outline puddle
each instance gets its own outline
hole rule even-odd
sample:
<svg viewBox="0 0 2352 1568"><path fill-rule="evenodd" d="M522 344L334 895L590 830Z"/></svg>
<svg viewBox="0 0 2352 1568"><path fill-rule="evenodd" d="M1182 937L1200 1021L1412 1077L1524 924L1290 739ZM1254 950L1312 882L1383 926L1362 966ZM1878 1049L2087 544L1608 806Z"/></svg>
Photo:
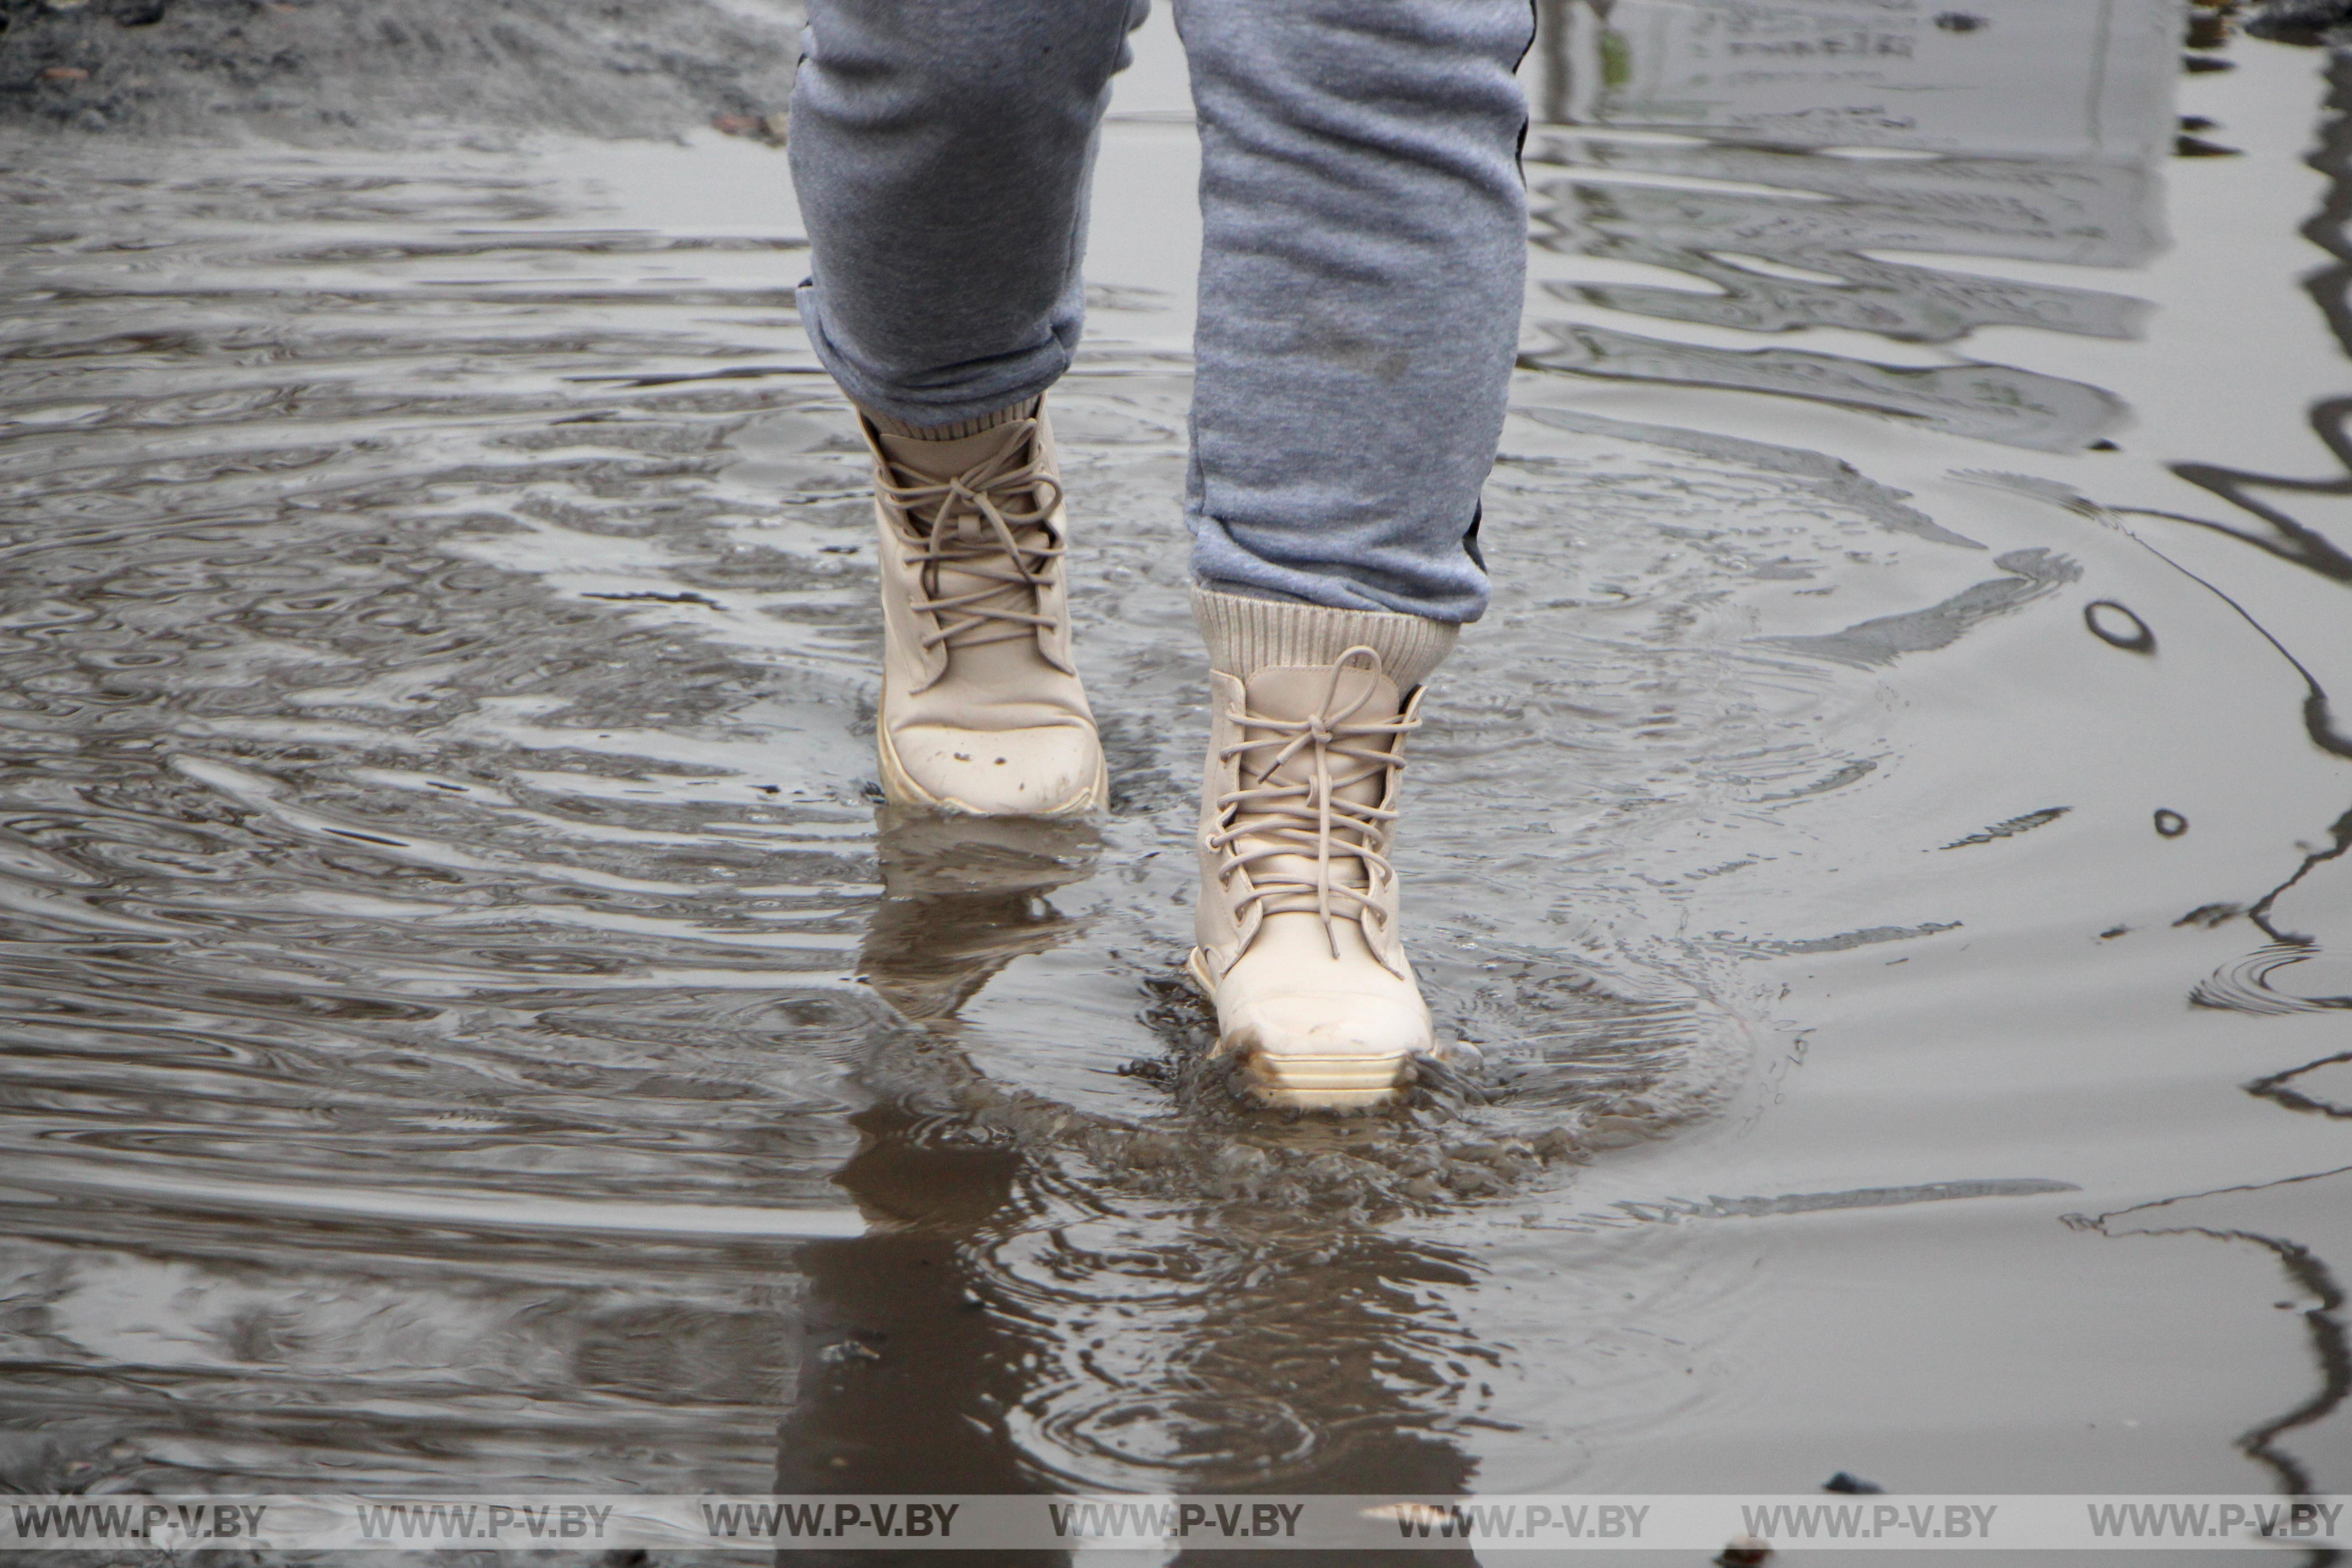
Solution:
<svg viewBox="0 0 2352 1568"><path fill-rule="evenodd" d="M869 503L842 405L799 337L790 290L804 263L782 159L753 141L269 152L18 135L7 149L0 425L0 982L9 1016L0 1208L8 1356L0 1474L18 1489L1013 1491L1019 1489L1801 1491L1845 1468L1901 1491L2352 1491L2342 1373L2352 925L2352 449L2345 437L2350 66L2247 38L2188 75L2160 5L1987 0L1958 11L1548 2L1528 153L1533 270L1518 383L1484 526L1496 605L1437 679L1399 859L1440 1026L1484 1057L1389 1117L1298 1121L1240 1108L1199 1064L1210 1019L1181 983L1206 683L1185 609L1180 528L1193 165L1172 36L1156 17L1106 134L1089 345L1055 402L1075 513L1080 650L1111 756L1115 811L1095 828L906 821L877 807Z"/></svg>

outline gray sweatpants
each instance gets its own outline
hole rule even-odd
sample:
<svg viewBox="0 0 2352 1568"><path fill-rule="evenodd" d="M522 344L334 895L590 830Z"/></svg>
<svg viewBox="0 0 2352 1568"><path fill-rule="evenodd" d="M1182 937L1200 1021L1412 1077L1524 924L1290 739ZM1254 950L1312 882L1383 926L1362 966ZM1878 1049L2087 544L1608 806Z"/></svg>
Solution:
<svg viewBox="0 0 2352 1568"><path fill-rule="evenodd" d="M1479 492L1499 438L1523 289L1526 201L1517 161L1527 110L1513 72L1533 33L1530 0L1172 0L1188 55L1202 145L1202 254L1187 510L1197 577L1225 590L1465 622L1483 612L1488 589L1475 539ZM814 350L856 403L921 426L971 419L1042 392L1069 366L1081 331L1087 187L1109 81L1150 0L813 0L792 113L789 153L814 258L801 308Z"/></svg>

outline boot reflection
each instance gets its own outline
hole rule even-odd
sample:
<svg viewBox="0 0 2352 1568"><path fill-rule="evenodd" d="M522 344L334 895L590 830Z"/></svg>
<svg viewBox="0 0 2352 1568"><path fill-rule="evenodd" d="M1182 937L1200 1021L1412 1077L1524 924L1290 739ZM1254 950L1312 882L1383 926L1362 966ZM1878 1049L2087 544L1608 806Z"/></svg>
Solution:
<svg viewBox="0 0 2352 1568"><path fill-rule="evenodd" d="M861 948L859 976L909 1022L929 1024L950 1019L991 979L1017 957L1046 951L1066 939L1070 923L1045 900L1053 890L1091 876L1102 845L1097 832L1084 821L943 816L885 806L879 814L878 850L885 897Z"/></svg>
<svg viewBox="0 0 2352 1568"><path fill-rule="evenodd" d="M1047 1489L1023 1462L1001 1415L1020 1404L1039 1353L1022 1321L992 1310L974 1274L968 1242L1018 1219L1022 1152L963 1136L953 1120L923 1116L911 1104L946 1100L981 1076L960 1052L901 1039L879 1041L860 1075L881 1103L853 1119L866 1142L833 1179L876 1225L866 1237L807 1248L796 1397L780 1429L776 1490L788 1494L1011 1494ZM877 819L883 900L860 950L859 977L911 1024L952 1036L958 1011L1014 959L1056 947L1073 930L1046 896L1092 874L1101 840L1086 822L940 816L885 805ZM796 1568L899 1562L1034 1568L1067 1563L1064 1552L784 1552L777 1562Z"/></svg>

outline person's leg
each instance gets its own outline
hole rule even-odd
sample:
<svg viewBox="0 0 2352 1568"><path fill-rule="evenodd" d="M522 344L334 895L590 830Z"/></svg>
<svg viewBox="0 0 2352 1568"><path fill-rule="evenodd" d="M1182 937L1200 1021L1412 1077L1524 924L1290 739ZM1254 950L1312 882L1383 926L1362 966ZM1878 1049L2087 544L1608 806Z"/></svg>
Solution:
<svg viewBox="0 0 2352 1568"><path fill-rule="evenodd" d="M1201 820L1202 883L1192 972L1216 1004L1222 1055L1245 1089L1276 1105L1334 1108L1381 1102L1412 1077L1412 1060L1435 1051L1431 1019L1402 945L1393 847L1404 738L1418 725L1422 686L1487 599L1475 539L1478 497L1501 431L1523 288L1526 207L1517 159L1526 108L1513 72L1534 30L1528 0L1176 0L1202 123L1204 234L1190 493L1196 612L1213 658L1213 726Z"/></svg>
<svg viewBox="0 0 2352 1568"><path fill-rule="evenodd" d="M812 250L812 277L800 291L803 321L815 352L855 404L874 458L885 639L877 745L885 795L904 805L979 815L1064 816L1096 810L1108 795L1102 752L1071 654L1065 563L1067 521L1042 394L1067 367L1080 331L1087 186L1099 121L1144 0L813 0L789 129L792 166Z"/></svg>
<svg viewBox="0 0 2352 1568"><path fill-rule="evenodd" d="M1081 330L1087 177L1112 74L1128 62L1127 33L1142 21L1149 0L811 0L789 124L789 159L812 254L812 277L800 291L802 318L816 354L859 408L911 427L934 428L988 416L1042 394L1068 366Z"/></svg>
<svg viewBox="0 0 2352 1568"><path fill-rule="evenodd" d="M1514 72L1534 33L1530 0L1175 0L1202 129L1203 235L1189 511L1195 575L1210 588L1465 623L1483 613L1488 587L1474 538L1479 495L1500 436L1524 287L1527 216L1517 157L1528 110Z"/></svg>

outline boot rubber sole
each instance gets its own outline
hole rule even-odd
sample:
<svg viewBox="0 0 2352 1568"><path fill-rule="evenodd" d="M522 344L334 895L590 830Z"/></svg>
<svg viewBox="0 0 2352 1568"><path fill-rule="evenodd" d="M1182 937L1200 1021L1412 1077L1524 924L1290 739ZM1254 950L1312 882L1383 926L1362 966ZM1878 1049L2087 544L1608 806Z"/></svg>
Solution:
<svg viewBox="0 0 2352 1568"><path fill-rule="evenodd" d="M1249 1098L1272 1108L1314 1110L1349 1110L1374 1109L1396 1100L1413 1077L1410 1056L1280 1056L1256 1050L1244 1055L1238 1064L1238 1085ZM1193 949L1186 964L1188 976L1204 997L1213 1001L1214 992L1201 949Z"/></svg>
<svg viewBox="0 0 2352 1568"><path fill-rule="evenodd" d="M877 735L880 778L885 799L892 804L950 816L979 816L1000 815L977 812L961 803L933 795L915 781L899 762L886 724L877 716ZM1085 816L1105 808L1108 799L1107 763L1098 757L1095 779L1084 789L1066 802L1043 810L1019 814L1023 817L1057 819Z"/></svg>

